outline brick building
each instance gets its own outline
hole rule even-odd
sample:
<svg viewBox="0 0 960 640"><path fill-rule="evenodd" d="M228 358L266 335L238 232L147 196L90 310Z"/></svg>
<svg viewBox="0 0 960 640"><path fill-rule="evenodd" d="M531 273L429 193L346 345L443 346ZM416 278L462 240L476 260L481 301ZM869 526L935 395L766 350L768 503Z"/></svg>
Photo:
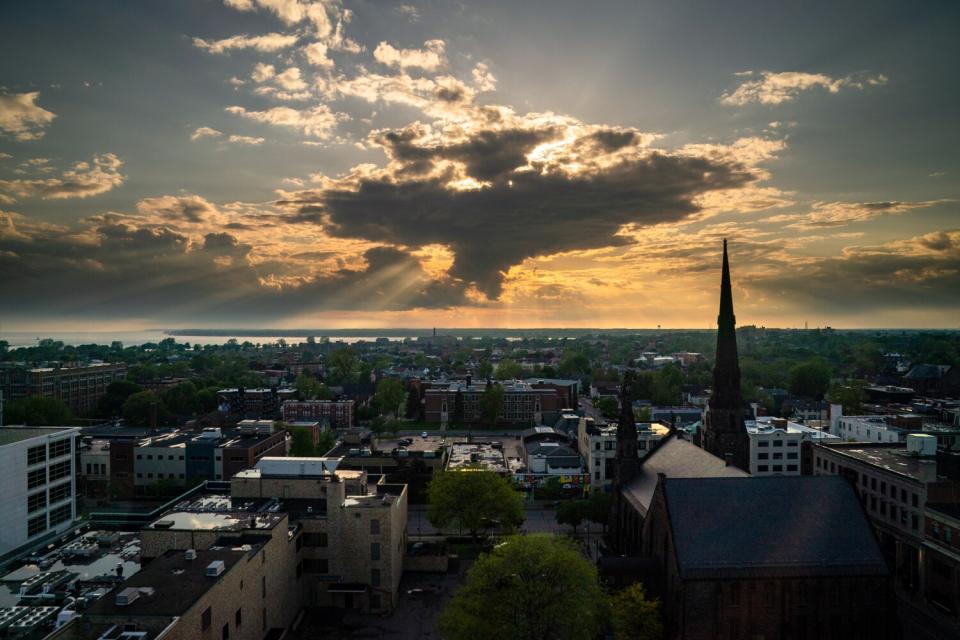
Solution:
<svg viewBox="0 0 960 640"><path fill-rule="evenodd" d="M656 563L652 591L661 596L667 637L688 639L790 638L799 640L829 638L896 638L894 597L886 564L854 492L839 478L787 477L749 478L671 478L661 475L643 528L643 555Z"/></svg>
<svg viewBox="0 0 960 640"><path fill-rule="evenodd" d="M557 421L563 409L567 409L568 390L545 384L541 387L520 381L503 382L504 398L497 422L504 424L528 426L544 424L552 424ZM469 384L457 382L443 387L426 388L423 395L425 417L426 421L444 424L482 424L485 420L482 411L482 399L487 388L485 384Z"/></svg>
<svg viewBox="0 0 960 640"><path fill-rule="evenodd" d="M284 422L315 421L334 429L347 429L353 427L355 402L351 400L340 400L336 401L324 400L312 400L304 401L288 400L283 403L281 411Z"/></svg>
<svg viewBox="0 0 960 640"><path fill-rule="evenodd" d="M74 412L81 413L94 409L110 383L126 378L126 365L122 363L98 363L81 366L75 366L32 368L8 364L0 367L0 387L4 400L8 402L30 397L40 397L53 398L64 403Z"/></svg>

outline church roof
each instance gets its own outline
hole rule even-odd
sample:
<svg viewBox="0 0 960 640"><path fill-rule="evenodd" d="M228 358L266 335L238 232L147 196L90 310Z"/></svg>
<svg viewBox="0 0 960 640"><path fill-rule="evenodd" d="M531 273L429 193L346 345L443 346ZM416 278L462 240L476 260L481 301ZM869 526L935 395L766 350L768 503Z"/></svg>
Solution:
<svg viewBox="0 0 960 640"><path fill-rule="evenodd" d="M642 461L639 476L624 489L627 498L639 508L641 514L645 514L651 502L658 480L658 473L664 473L669 478L747 477L747 473L688 441L672 434L664 438L653 451Z"/></svg>
<svg viewBox="0 0 960 640"><path fill-rule="evenodd" d="M666 478L663 487L680 575L686 579L745 576L772 577L847 575L887 575L888 569L872 530L853 489L846 480L837 476L798 476L792 477L709 478Z"/></svg>

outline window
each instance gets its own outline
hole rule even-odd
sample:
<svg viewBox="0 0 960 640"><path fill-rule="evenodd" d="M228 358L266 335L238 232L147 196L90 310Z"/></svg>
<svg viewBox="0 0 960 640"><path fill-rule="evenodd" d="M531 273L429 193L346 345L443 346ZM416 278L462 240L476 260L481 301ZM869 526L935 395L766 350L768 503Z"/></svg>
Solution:
<svg viewBox="0 0 960 640"><path fill-rule="evenodd" d="M774 453L773 454L773 459L776 460L780 460L784 457L782 452L776 452Z"/></svg>
<svg viewBox="0 0 960 640"><path fill-rule="evenodd" d="M787 471L797 472L797 465L787 465Z"/></svg>
<svg viewBox="0 0 960 640"><path fill-rule="evenodd" d="M151 479L153 478L153 474L152 472L148 472L147 474L147 478Z"/></svg>
<svg viewBox="0 0 960 640"><path fill-rule="evenodd" d="M266 631L267 625L267 612L265 608L262 611L262 630Z"/></svg>
<svg viewBox="0 0 960 640"><path fill-rule="evenodd" d="M142 454L137 454L136 457L137 460L142 460Z"/></svg>
<svg viewBox="0 0 960 640"><path fill-rule="evenodd" d="M896 522L897 518L898 509L895 504L891 504L890 509L890 519Z"/></svg>
<svg viewBox="0 0 960 640"><path fill-rule="evenodd" d="M370 532L373 536L380 533L380 523L379 519L371 519L370 524Z"/></svg>
<svg viewBox="0 0 960 640"><path fill-rule="evenodd" d="M303 559L303 572L309 574L325 574L329 572L329 563L327 559Z"/></svg>
<svg viewBox="0 0 960 640"><path fill-rule="evenodd" d="M759 441L758 444L759 447L764 448L769 446L769 442L767 441Z"/></svg>
<svg viewBox="0 0 960 640"><path fill-rule="evenodd" d="M71 471L71 460L66 460L61 462L54 464L49 467L49 481L52 482L59 479L64 478L69 476Z"/></svg>
<svg viewBox="0 0 960 640"><path fill-rule="evenodd" d="M38 464L46 460L46 447L43 445L29 448L27 454L27 464L30 465Z"/></svg>
<svg viewBox="0 0 960 640"><path fill-rule="evenodd" d="M70 497L71 495L71 486L69 482L53 487L49 491L49 500L50 504L54 504Z"/></svg>
<svg viewBox="0 0 960 640"><path fill-rule="evenodd" d="M594 479L597 481L601 480L600 479L600 473L599 471L595 471L594 475Z"/></svg>
<svg viewBox="0 0 960 640"><path fill-rule="evenodd" d="M49 443L49 458L52 459L70 454L72 449L71 444L71 439L68 438Z"/></svg>
<svg viewBox="0 0 960 640"><path fill-rule="evenodd" d="M262 598L265 599L267 591L266 586L266 578L264 575L261 579L261 588Z"/></svg>
<svg viewBox="0 0 960 640"><path fill-rule="evenodd" d="M773 442L773 446L776 447L783 447L783 441L779 440L777 440Z"/></svg>
<svg viewBox="0 0 960 640"><path fill-rule="evenodd" d="M877 509L877 500L876 496L871 496L870 499L870 507L872 511L876 511Z"/></svg>
<svg viewBox="0 0 960 640"><path fill-rule="evenodd" d="M381 583L381 573L380 569L375 568L371 570L371 586L379 587Z"/></svg>
<svg viewBox="0 0 960 640"><path fill-rule="evenodd" d="M174 461L174 456L172 455L168 455L168 460L172 461L173 459Z"/></svg>
<svg viewBox="0 0 960 640"><path fill-rule="evenodd" d="M201 621L201 626L202 630L206 630L211 626L212 620L212 607L208 607L202 614Z"/></svg>
<svg viewBox="0 0 960 640"><path fill-rule="evenodd" d="M758 453L758 459L763 460L767 460L769 456L769 454L765 452L761 453Z"/></svg>
<svg viewBox="0 0 960 640"><path fill-rule="evenodd" d="M787 444L788 447L796 447L798 446L798 442L796 441L788 441Z"/></svg>
<svg viewBox="0 0 960 640"><path fill-rule="evenodd" d="M782 472L783 468L783 466L781 465L773 465L773 472Z"/></svg>
<svg viewBox="0 0 960 640"><path fill-rule="evenodd" d="M229 623L225 623L222 629L222 640L229 640Z"/></svg>
<svg viewBox="0 0 960 640"><path fill-rule="evenodd" d="M49 514L50 522L50 526L53 527L64 522L72 520L72 504L66 504L62 506L51 510Z"/></svg>
<svg viewBox="0 0 960 640"><path fill-rule="evenodd" d="M911 518L911 527L914 531L918 530L919 526L919 519L917 515L912 513Z"/></svg>
<svg viewBox="0 0 960 640"><path fill-rule="evenodd" d="M815 466L818 468L822 467L821 466L821 460L818 456L815 460Z"/></svg>
<svg viewBox="0 0 960 640"><path fill-rule="evenodd" d="M798 458L798 454L795 452L788 452L787 455L787 459L790 459L795 460Z"/></svg>
<svg viewBox="0 0 960 640"><path fill-rule="evenodd" d="M918 500L919 502L918 494L914 493L912 495L912 506L916 508L917 506L918 508Z"/></svg>
<svg viewBox="0 0 960 640"><path fill-rule="evenodd" d="M41 468L28 472L27 488L32 489L46 484L46 468Z"/></svg>
<svg viewBox="0 0 960 640"><path fill-rule="evenodd" d="M886 482L882 481L881 480L880 487L880 493L884 495L886 495L887 491Z"/></svg>
<svg viewBox="0 0 960 640"><path fill-rule="evenodd" d="M757 469L759 473L760 472L767 472L769 469L768 465L758 465Z"/></svg>
<svg viewBox="0 0 960 640"><path fill-rule="evenodd" d="M41 492L29 495L27 501L28 513L34 512L46 507L47 503L46 497L46 492L41 491Z"/></svg>
<svg viewBox="0 0 960 640"><path fill-rule="evenodd" d="M311 547L328 547L328 537L326 532L309 533L305 532L303 535L304 541L304 546Z"/></svg>
<svg viewBox="0 0 960 640"><path fill-rule="evenodd" d="M868 485L868 479L866 475L861 475L861 483L863 487L867 487Z"/></svg>
<svg viewBox="0 0 960 640"><path fill-rule="evenodd" d="M380 543L371 543L370 548L370 556L371 560L375 561L380 560Z"/></svg>
<svg viewBox="0 0 960 640"><path fill-rule="evenodd" d="M880 514L886 516L886 506L887 506L885 501L881 501L880 504Z"/></svg>
<svg viewBox="0 0 960 640"><path fill-rule="evenodd" d="M595 443L595 450L601 450L601 441L600 443L599 441Z"/></svg>
<svg viewBox="0 0 960 640"><path fill-rule="evenodd" d="M242 624L242 608L238 608L235 613L235 626L239 628Z"/></svg>
<svg viewBox="0 0 960 640"><path fill-rule="evenodd" d="M28 537L36 536L46 530L47 526L47 518L46 514L41 514L41 515L28 519L28 525L27 529Z"/></svg>
<svg viewBox="0 0 960 640"><path fill-rule="evenodd" d="M877 490L877 483L876 478L871 478L871 489L875 491Z"/></svg>
<svg viewBox="0 0 960 640"><path fill-rule="evenodd" d="M906 503L907 503L907 492L906 490L901 488L900 493L900 498L901 502Z"/></svg>

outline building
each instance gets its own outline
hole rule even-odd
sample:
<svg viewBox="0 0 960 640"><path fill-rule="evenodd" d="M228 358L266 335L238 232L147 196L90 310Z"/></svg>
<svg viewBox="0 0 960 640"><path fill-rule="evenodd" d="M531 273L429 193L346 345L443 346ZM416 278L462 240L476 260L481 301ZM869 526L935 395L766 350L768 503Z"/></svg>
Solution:
<svg viewBox="0 0 960 640"><path fill-rule="evenodd" d="M110 441L105 439L97 439L90 437L81 437L79 446L80 450L79 467L77 474L78 494L93 498L105 497L109 496L110 468Z"/></svg>
<svg viewBox="0 0 960 640"><path fill-rule="evenodd" d="M577 434L577 445L593 489L609 489L613 485L615 471L617 424L596 424L592 418L580 418ZM637 443L638 455L642 458L655 446L658 441L669 434L669 428L657 423L641 423L637 425L638 431Z"/></svg>
<svg viewBox="0 0 960 640"><path fill-rule="evenodd" d="M902 429L891 427L889 421L893 416L872 415L856 416L847 416L839 415L832 421L831 428L832 433L845 441L862 442L896 443L904 441L906 435Z"/></svg>
<svg viewBox="0 0 960 640"><path fill-rule="evenodd" d="M661 422L675 426L686 426L702 420L702 408L693 406L655 406L650 408L650 420L654 422Z"/></svg>
<svg viewBox="0 0 960 640"><path fill-rule="evenodd" d="M820 430L781 418L761 417L745 423L750 442L750 464L749 473L756 476L775 475L810 475L812 471L812 458L809 443L840 439L836 436Z"/></svg>
<svg viewBox="0 0 960 640"><path fill-rule="evenodd" d="M926 578L924 589L924 597L929 604L950 618L955 624L960 623L960 505L929 503L925 507L924 556L924 574Z"/></svg>
<svg viewBox="0 0 960 640"><path fill-rule="evenodd" d="M580 387L580 381L575 379L565 379L529 378L523 381L537 389L553 389L561 399L562 408L571 409L576 409L579 403Z"/></svg>
<svg viewBox="0 0 960 640"><path fill-rule="evenodd" d="M10 426L0 429L0 503L4 524L0 529L0 558L4 558L25 546L39 543L63 533L71 527L76 516L75 456L79 429L66 427L19 427Z"/></svg>
<svg viewBox="0 0 960 640"><path fill-rule="evenodd" d="M260 419L260 418L271 419L279 417L281 404L285 401L294 399L298 396L296 389L288 388L248 388L241 387L237 388L223 389L218 392L219 411L224 414L235 415L245 418Z"/></svg>
<svg viewBox="0 0 960 640"><path fill-rule="evenodd" d="M700 436L703 448L722 459L729 456L732 463L744 470L749 470L749 439L745 427L745 421L750 414L749 408L741 393L741 376L739 366L730 274L726 239L724 241L716 358L713 376L713 388L704 417Z"/></svg>
<svg viewBox="0 0 960 640"><path fill-rule="evenodd" d="M369 611L390 611L396 606L407 540L407 492L405 484L387 484L382 476L375 480L362 471L340 471L338 458L265 458L254 468L235 475L231 482L231 495L234 500L268 499L275 502L277 512L288 512L302 539L296 544L301 550L300 567L304 580L300 588L305 606L332 606Z"/></svg>
<svg viewBox="0 0 960 640"><path fill-rule="evenodd" d="M903 378L903 384L913 389L920 395L938 397L955 397L960 396L960 368L948 365L919 364L912 367Z"/></svg>
<svg viewBox="0 0 960 640"><path fill-rule="evenodd" d="M469 443L455 443L450 446L445 470L452 471L462 471L477 468L491 471L503 475L507 475L509 470L501 443L477 442Z"/></svg>
<svg viewBox="0 0 960 640"><path fill-rule="evenodd" d="M568 390L543 383L542 387L521 381L503 382L504 397L497 423L513 425L530 426L555 423L567 405ZM423 395L426 421L444 424L484 424L486 420L482 410L482 400L488 385L460 382L455 382L442 387L426 388Z"/></svg>
<svg viewBox="0 0 960 640"><path fill-rule="evenodd" d="M6 364L0 367L0 391L4 400L8 402L30 397L40 397L51 398L61 401L75 413L83 413L95 408L111 382L126 379L126 365L122 363L97 363L87 365L32 368L19 365Z"/></svg>
<svg viewBox="0 0 960 640"><path fill-rule="evenodd" d="M354 427L354 418L355 402L351 400L330 401L326 400L314 400L304 401L289 400L282 403L282 418L285 422L308 421L315 421L334 429L347 429Z"/></svg>
<svg viewBox="0 0 960 640"><path fill-rule="evenodd" d="M892 638L898 635L888 568L854 491L840 478L808 477L737 478L680 478L660 475L642 531L643 554L656 567L647 587L661 598L666 637L690 640L722 638L812 639L827 638ZM785 500L783 496L797 496L803 499Z"/></svg>

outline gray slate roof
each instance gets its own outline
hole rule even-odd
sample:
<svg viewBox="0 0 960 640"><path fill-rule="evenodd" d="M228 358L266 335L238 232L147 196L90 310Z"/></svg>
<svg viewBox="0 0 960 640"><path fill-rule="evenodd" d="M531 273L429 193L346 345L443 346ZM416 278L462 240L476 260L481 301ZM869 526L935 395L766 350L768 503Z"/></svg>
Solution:
<svg viewBox="0 0 960 640"><path fill-rule="evenodd" d="M774 576L887 575L888 569L874 535L853 489L847 481L837 476L802 476L798 477L704 478L665 478L664 489L680 574L685 578L749 576Z"/></svg>

